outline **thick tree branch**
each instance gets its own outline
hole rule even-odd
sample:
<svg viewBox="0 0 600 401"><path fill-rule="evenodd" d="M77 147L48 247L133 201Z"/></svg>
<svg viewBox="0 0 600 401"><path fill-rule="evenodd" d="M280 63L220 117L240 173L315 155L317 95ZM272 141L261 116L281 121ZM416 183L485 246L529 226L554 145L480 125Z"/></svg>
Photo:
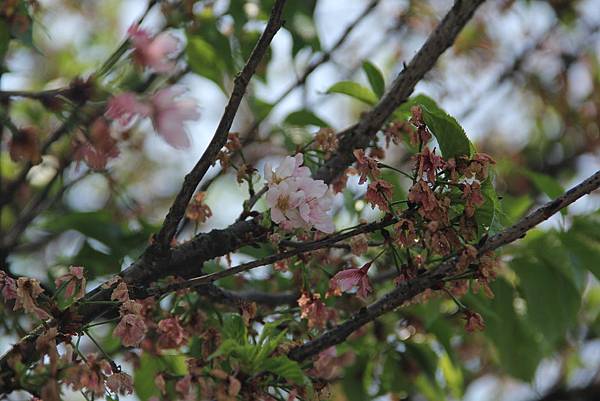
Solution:
<svg viewBox="0 0 600 401"><path fill-rule="evenodd" d="M277 0L274 5L267 25L251 54L246 64L234 80L234 86L229 100L219 124L211 141L201 158L191 171L186 176L183 184L166 217L163 225L156 237L157 245L163 249L168 249L170 242L174 236L178 225L185 213L187 206L199 183L215 160L219 152L226 143L229 132L236 114L249 83L263 57L266 53L273 38L283 23L282 16L285 0Z"/></svg>
<svg viewBox="0 0 600 401"><path fill-rule="evenodd" d="M434 269L412 280L402 283L398 287L367 307L363 308L348 320L325 333L319 337L296 348L289 353L290 358L299 361L303 360L315 355L329 347L343 342L352 333L364 325L395 309L425 290L439 286L455 269L457 258L454 257L439 265ZM589 193L600 187L600 170L593 175L554 200L547 203L522 219L514 225L489 238L485 243L478 247L479 255L508 244L522 237L532 228L551 217L555 213Z"/></svg>
<svg viewBox="0 0 600 401"><path fill-rule="evenodd" d="M341 241L363 233L373 232L393 224L398 220L391 218L382 221L362 225L352 230L347 231L343 233L334 234L321 239L300 244L294 249L275 254L253 261L245 263L220 271L187 280L187 281L170 285L164 288L157 289L157 294L175 291L187 288L191 288L210 283L220 279L253 269L308 252L329 247L334 244Z"/></svg>

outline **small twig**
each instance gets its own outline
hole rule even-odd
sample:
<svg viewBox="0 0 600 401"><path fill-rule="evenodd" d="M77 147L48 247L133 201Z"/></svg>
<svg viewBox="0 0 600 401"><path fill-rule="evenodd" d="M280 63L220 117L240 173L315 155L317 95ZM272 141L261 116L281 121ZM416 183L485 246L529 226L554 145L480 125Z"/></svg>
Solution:
<svg viewBox="0 0 600 401"><path fill-rule="evenodd" d="M245 65L234 81L234 86L229 100L219 124L211 141L201 158L191 171L186 176L180 191L176 197L165 219L162 227L156 236L156 243L161 251L168 249L171 241L184 214L187 206L196 188L214 161L219 152L226 142L228 134L242 99L250 81L264 55L267 51L273 38L283 23L282 17L285 0L277 0L274 5L267 25Z"/></svg>

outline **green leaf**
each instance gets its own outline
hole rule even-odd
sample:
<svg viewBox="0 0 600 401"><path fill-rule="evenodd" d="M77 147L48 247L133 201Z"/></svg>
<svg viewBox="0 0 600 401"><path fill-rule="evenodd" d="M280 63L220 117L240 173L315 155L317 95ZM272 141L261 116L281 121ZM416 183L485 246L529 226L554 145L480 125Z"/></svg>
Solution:
<svg viewBox="0 0 600 401"><path fill-rule="evenodd" d="M290 125L301 126L312 125L320 127L329 127L330 125L315 114L311 111L306 109L302 109L291 113L287 116L284 122Z"/></svg>
<svg viewBox="0 0 600 401"><path fill-rule="evenodd" d="M459 366L455 366L447 353L441 355L438 361L438 366L444 377L447 386L450 392L454 399L461 399L463 394L463 377L462 372Z"/></svg>
<svg viewBox="0 0 600 401"><path fill-rule="evenodd" d="M250 106L255 115L256 119L260 121L264 120L270 113L274 105L270 103L261 100L254 97L250 97L249 99Z"/></svg>
<svg viewBox="0 0 600 401"><path fill-rule="evenodd" d="M564 193L565 191L561 184L557 180L550 176L528 170L524 170L522 173L530 179L538 190L546 194L549 198L553 199L558 197Z"/></svg>
<svg viewBox="0 0 600 401"><path fill-rule="evenodd" d="M187 62L192 72L202 76L214 82L225 92L225 89L223 85L224 69L224 64L216 51L210 43L198 36L188 36L186 51Z"/></svg>
<svg viewBox="0 0 600 401"><path fill-rule="evenodd" d="M506 280L499 278L491 284L491 288L495 295L492 301L481 295L476 296L469 294L464 298L467 305L472 307L483 316L486 326L483 334L494 343L499 357L499 367L511 375L525 381L532 380L542 355L538 341L534 338L533 331L515 312L513 302L515 296L513 288Z"/></svg>
<svg viewBox="0 0 600 401"><path fill-rule="evenodd" d="M344 94L354 98L363 102L370 105L373 105L377 103L377 96L370 89L363 86L357 83L350 81L342 81L335 84L325 92L329 94L334 93Z"/></svg>
<svg viewBox="0 0 600 401"><path fill-rule="evenodd" d="M185 361L185 356L181 355L174 355L154 356L148 353L142 353L139 364L134 372L134 387L136 396L141 400L145 401L152 397L160 397L160 391L156 386L154 380L155 376L159 373L165 371L173 375L185 375L187 372Z"/></svg>
<svg viewBox="0 0 600 401"><path fill-rule="evenodd" d="M563 232L559 233L559 237L562 242L571 262L580 269L584 269L590 271L599 281L600 279L600 250L600 245L587 237L577 232L574 226L569 232Z"/></svg>
<svg viewBox="0 0 600 401"><path fill-rule="evenodd" d="M501 222L502 211L498 196L493 185L493 173L491 170L487 179L481 184L481 190L484 200L484 204L475 210L475 218L478 228L478 234L480 237L487 233L489 235L494 235L503 229Z"/></svg>
<svg viewBox="0 0 600 401"><path fill-rule="evenodd" d="M247 330L244 323L242 318L239 314L231 313L227 313L222 316L223 322L223 333L224 338L233 340L240 344L247 344Z"/></svg>
<svg viewBox="0 0 600 401"><path fill-rule="evenodd" d="M420 94L412 98L398 109L396 113L402 116L407 114L412 106L418 105L422 108L424 120L430 130L437 140L442 154L446 159L455 158L462 156L469 156L474 148L470 142L464 130L460 125L455 118L447 114L443 109L439 108L437 104L434 100L423 94Z"/></svg>
<svg viewBox="0 0 600 401"><path fill-rule="evenodd" d="M285 356L277 356L266 360L263 365L262 369L282 377L299 385L307 383L307 379L302 370L297 362L291 360Z"/></svg>
<svg viewBox="0 0 600 401"><path fill-rule="evenodd" d="M575 322L580 306L581 298L577 289L569 278L551 264L539 262L532 258L519 257L513 260L510 265L516 272L519 278L519 286L527 303L527 315L530 321L549 344L553 345L557 340L564 336L565 331Z"/></svg>
<svg viewBox="0 0 600 401"><path fill-rule="evenodd" d="M382 97L385 91L385 83L383 75L379 69L373 64L369 61L364 61L362 67L367 76L368 80L373 91L380 99Z"/></svg>

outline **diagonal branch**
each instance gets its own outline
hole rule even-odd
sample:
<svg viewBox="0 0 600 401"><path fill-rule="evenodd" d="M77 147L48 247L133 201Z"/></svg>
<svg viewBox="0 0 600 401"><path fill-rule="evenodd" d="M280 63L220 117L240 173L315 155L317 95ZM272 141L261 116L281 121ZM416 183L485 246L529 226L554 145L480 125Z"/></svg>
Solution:
<svg viewBox="0 0 600 401"><path fill-rule="evenodd" d="M186 208L197 186L215 160L219 152L226 143L228 134L248 85L260 62L267 51L273 38L283 23L282 16L285 0L277 0L274 5L267 25L241 72L235 78L232 93L212 140L196 165L186 176L181 189L173 203L156 238L159 247L164 250L169 248L170 242L174 236L178 225L185 213Z"/></svg>
<svg viewBox="0 0 600 401"><path fill-rule="evenodd" d="M454 257L439 265L435 269L413 279L403 283L366 308L363 308L348 320L325 333L319 337L304 344L292 350L289 355L291 359L300 361L315 355L331 346L341 343L352 333L364 325L393 310L427 289L439 286L454 270L458 259ZM600 187L600 170L593 175L554 200L547 203L528 215L512 226L491 237L482 245L478 247L479 255L508 244L526 235L527 231L549 218L555 213Z"/></svg>
<svg viewBox="0 0 600 401"><path fill-rule="evenodd" d="M438 59L452 44L462 29L470 19L476 10L485 0L457 0L454 5L410 62L396 78L389 89L376 106L372 109L355 125L345 131L336 154L318 171L315 178L330 182L355 160L352 153L354 149L367 147L380 128L391 115L397 107L406 101L413 91L417 83L431 70Z"/></svg>

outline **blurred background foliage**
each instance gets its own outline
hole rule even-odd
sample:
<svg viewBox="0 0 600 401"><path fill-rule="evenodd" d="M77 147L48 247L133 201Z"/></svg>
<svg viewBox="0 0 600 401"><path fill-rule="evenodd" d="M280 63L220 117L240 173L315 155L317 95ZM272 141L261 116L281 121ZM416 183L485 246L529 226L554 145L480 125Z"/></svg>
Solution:
<svg viewBox="0 0 600 401"><path fill-rule="evenodd" d="M355 353L355 360L331 386L333 400L402 399L569 400L569 392L600 391L600 219L598 195L591 195L548 221L521 241L501 251L505 268L492 287L495 298L469 294L462 302L481 313L488 327L481 333L466 333L453 300L434 299L389 313L337 349ZM186 172L200 156L216 126L234 78L257 40L273 2L269 0L170 1L152 7L144 25L155 32L171 29L184 45L177 78L201 104L202 119L190 126L194 146L186 151L175 151L149 134L151 127L142 124L127 132L120 156L99 172L68 162L72 134L64 135L42 154L42 163L32 168L23 185L12 187L24 165L9 158L7 129L3 131L0 159L2 192L0 265L9 266L12 273L37 277L49 285L72 264L86 266L90 286L121 270L140 254L163 217ZM599 169L600 128L600 8L596 0L568 1L499 0L486 3L414 92L427 94L458 120L477 147L497 159L496 190L501 199L500 225L508 226L537 205L556 196L582 178ZM244 159L261 170L265 160L292 153L310 140L320 126L342 129L355 122L399 71L419 47L451 4L448 0L415 1L288 1L284 26L260 67L234 124L246 145ZM46 0L35 2L4 0L0 14L0 90L40 91L66 87L75 79L95 72L124 39L126 30L148 7L142 0ZM19 126L33 126L43 144L63 122L70 128L97 112L96 104L49 104L42 99L0 98L0 112ZM215 216L200 226L189 225L179 237L183 241L194 233L226 226L240 213L246 189L235 182L235 171L222 174L216 165L203 185L210 188L207 201ZM277 292L296 290L289 275L269 268L220 281L224 288ZM148 85L148 92L165 82L139 73L125 60L116 63L103 79L98 100L107 93ZM360 199L366 188L353 182L337 202L337 229L379 216ZM154 373L166 366L177 374L177 362L147 355L135 374L139 399L151 397ZM8 309L2 309L2 351L26 331L30 323ZM402 144L387 151L385 163L407 170L411 153ZM267 247L243 249L232 257L239 262L274 252ZM30 206L40 206L28 222L14 239L15 223ZM373 8L360 19L340 46L336 42L368 6ZM407 182L392 176L400 200L406 195ZM108 331L98 331L107 348L119 351ZM347 311L356 310L356 300L346 304ZM379 284L380 290L394 286L390 282ZM8 15L11 3L17 10Z"/></svg>

